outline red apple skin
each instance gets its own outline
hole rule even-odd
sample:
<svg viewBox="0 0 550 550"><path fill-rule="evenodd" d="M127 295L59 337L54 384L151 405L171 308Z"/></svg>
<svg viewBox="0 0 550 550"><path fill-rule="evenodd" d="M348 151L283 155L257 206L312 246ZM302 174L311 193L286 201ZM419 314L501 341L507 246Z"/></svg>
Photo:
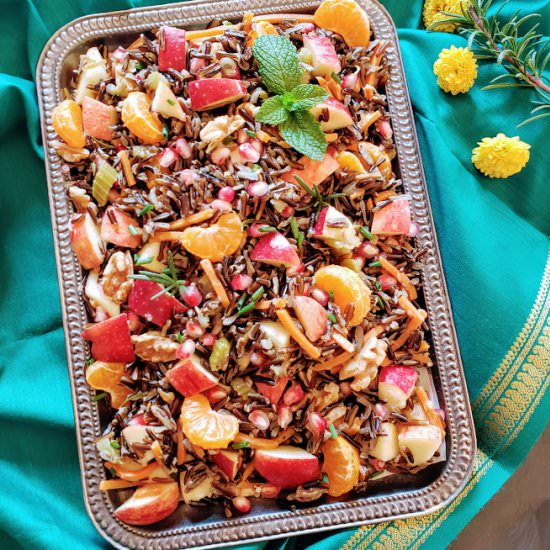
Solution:
<svg viewBox="0 0 550 550"><path fill-rule="evenodd" d="M211 78L207 79L202 79L189 82L189 95L191 103L191 108L196 111L202 111L219 107L236 101L242 98L246 95L247 91L245 84L239 80L227 78Z"/></svg>
<svg viewBox="0 0 550 550"><path fill-rule="evenodd" d="M257 471L268 481L274 485L283 488L293 488L318 479L321 474L321 470L318 458L301 448L289 446L281 446L276 449L270 450L257 450L254 459L254 465Z"/></svg>
<svg viewBox="0 0 550 550"><path fill-rule="evenodd" d="M150 322L160 327L164 325L168 319L170 319L175 312L183 312L186 308L177 299L172 296L167 294L163 294L153 299L151 298L163 290L162 285L151 281L139 280L135 280L128 298L128 305L133 312L141 316Z"/></svg>
<svg viewBox="0 0 550 550"><path fill-rule="evenodd" d="M329 147L325 156L322 160L313 160L305 156L301 158L299 162L303 167L302 169L292 169L281 176L283 180L296 185L302 194L306 193L298 184L295 178L297 174L303 181L311 187L320 184L340 167L335 157L335 150Z"/></svg>
<svg viewBox="0 0 550 550"><path fill-rule="evenodd" d="M273 405L277 405L283 394L289 381L288 377L283 376L277 379L277 381L273 386L267 383L259 382L255 382L259 393L268 398Z"/></svg>
<svg viewBox="0 0 550 550"><path fill-rule="evenodd" d="M408 200L404 199L393 200L393 201L374 212L371 230L372 234L395 235L408 235L411 227L412 222L410 204Z"/></svg>
<svg viewBox="0 0 550 550"><path fill-rule="evenodd" d="M125 523L132 525L149 525L160 521L168 517L177 509L179 502L179 488L178 483L171 481L164 483L157 483L147 484L138 488L130 498L115 510L114 514L117 519Z"/></svg>
<svg viewBox="0 0 550 550"><path fill-rule="evenodd" d="M344 128L345 127L353 125L353 119L349 110L342 102L334 98L330 97L321 103L314 106L310 111L317 120L324 109L328 109L329 116L327 121L321 121L321 127L323 131L328 132Z"/></svg>
<svg viewBox="0 0 550 550"><path fill-rule="evenodd" d="M280 266L288 268L296 268L302 263L294 248L285 236L278 232L274 231L268 233L259 239L251 253L250 258L255 261L275 266Z"/></svg>
<svg viewBox="0 0 550 550"><path fill-rule="evenodd" d="M385 401L390 405L394 405L399 408L403 408L414 389L419 374L412 367L395 365L390 365L381 369L379 376L379 395L381 399Z"/></svg>
<svg viewBox="0 0 550 550"><path fill-rule="evenodd" d="M93 358L99 361L128 363L134 361L135 357L134 348L131 339L127 315L124 313L91 326L82 332L82 338L92 341L91 348L91 353Z"/></svg>
<svg viewBox="0 0 550 550"><path fill-rule="evenodd" d="M103 216L101 224L101 237L106 241L121 247L131 248L135 248L139 246L141 242L141 236L130 233L129 227L132 226L138 230L140 224L131 216L120 209L113 206L109 206ZM115 222L111 221L112 218Z"/></svg>
<svg viewBox="0 0 550 550"><path fill-rule="evenodd" d="M113 140L113 125L116 124L118 117L116 110L113 106L105 104L86 95L82 102L82 112L84 131L89 136L107 141Z"/></svg>
<svg viewBox="0 0 550 550"><path fill-rule="evenodd" d="M314 299L306 296L295 296L294 301L294 310L298 318L304 329L307 338L313 342L317 341L326 331L326 325L328 317L326 310Z"/></svg>
<svg viewBox="0 0 550 550"><path fill-rule="evenodd" d="M212 461L228 476L230 480L234 480L237 474L239 468L240 460L240 454L236 451L231 451L221 450L211 454Z"/></svg>
<svg viewBox="0 0 550 550"><path fill-rule="evenodd" d="M163 33L163 48L159 46L158 61L158 67L159 71L167 71L170 69L181 71L186 68L186 34L185 30L176 28L169 26L162 26L159 32Z"/></svg>
<svg viewBox="0 0 550 550"><path fill-rule="evenodd" d="M104 260L105 254L105 248L98 229L89 213L74 215L71 220L70 239L74 251L80 264L86 269L94 269L100 267Z"/></svg>
<svg viewBox="0 0 550 550"><path fill-rule="evenodd" d="M189 397L196 394L203 392L217 385L219 381L213 374L209 372L196 361L189 359L183 359L167 372L166 376L168 380L175 389L185 397Z"/></svg>
<svg viewBox="0 0 550 550"><path fill-rule="evenodd" d="M334 46L329 38L324 36L311 35L305 35L303 40L305 48L311 53L312 59L312 64L314 68L313 75L329 76L333 73L339 73L341 69L341 65Z"/></svg>

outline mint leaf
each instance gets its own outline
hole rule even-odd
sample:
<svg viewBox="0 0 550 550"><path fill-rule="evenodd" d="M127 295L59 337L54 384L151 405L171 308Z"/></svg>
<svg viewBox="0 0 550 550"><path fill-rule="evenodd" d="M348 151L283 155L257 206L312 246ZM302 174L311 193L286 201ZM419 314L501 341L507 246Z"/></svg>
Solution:
<svg viewBox="0 0 550 550"><path fill-rule="evenodd" d="M327 147L326 137L321 129L320 125L309 111L292 111L287 118L279 127L281 135L286 142L298 151L314 160L322 160L325 155Z"/></svg>
<svg viewBox="0 0 550 550"><path fill-rule="evenodd" d="M277 125L285 121L288 117L288 112L283 103L282 96L272 96L264 101L261 106L255 117L257 121L272 125Z"/></svg>
<svg viewBox="0 0 550 550"><path fill-rule="evenodd" d="M299 84L303 72L298 59L296 47L288 38L281 36L269 35L265 35L257 38L254 43L252 50L259 66L259 72L267 89L271 92L277 94L281 94L291 90Z"/></svg>
<svg viewBox="0 0 550 550"><path fill-rule="evenodd" d="M290 111L309 110L315 105L327 99L328 95L326 91L321 86L310 84L302 84L297 86L289 93L293 98L292 106L288 107Z"/></svg>

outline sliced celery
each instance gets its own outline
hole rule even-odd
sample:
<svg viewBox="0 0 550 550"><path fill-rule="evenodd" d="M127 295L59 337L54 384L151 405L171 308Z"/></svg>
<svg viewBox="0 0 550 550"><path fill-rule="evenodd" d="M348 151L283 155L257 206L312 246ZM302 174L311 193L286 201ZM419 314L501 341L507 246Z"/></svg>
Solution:
<svg viewBox="0 0 550 550"><path fill-rule="evenodd" d="M109 192L116 181L118 177L118 173L112 166L105 162L102 163L95 176L92 186L92 194L94 198L100 206L104 206L106 204Z"/></svg>

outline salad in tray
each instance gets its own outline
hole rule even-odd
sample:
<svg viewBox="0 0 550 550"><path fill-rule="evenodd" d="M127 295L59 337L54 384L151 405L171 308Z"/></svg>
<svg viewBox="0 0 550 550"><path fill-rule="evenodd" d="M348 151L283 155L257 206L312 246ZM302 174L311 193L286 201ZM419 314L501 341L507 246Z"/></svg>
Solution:
<svg viewBox="0 0 550 550"><path fill-rule="evenodd" d="M70 230L72 246L85 275L82 291L90 321L81 335L91 344L85 378L110 419L96 445L107 472L101 490L120 490L123 502L114 512L119 521L146 526L170 516L182 502L198 507L222 502L227 517L249 512L256 498L276 499L289 505L362 495L373 477L415 472L444 458L445 421L433 387L425 311L419 301L423 251L415 248L411 203L391 165L396 153L385 90L388 71L384 55L387 43L372 38L367 14L351 0L325 0L314 14L244 15L241 22L216 21L207 29L187 31L165 25L116 48L98 44L82 55L70 87L51 115L68 194L75 208Z"/></svg>

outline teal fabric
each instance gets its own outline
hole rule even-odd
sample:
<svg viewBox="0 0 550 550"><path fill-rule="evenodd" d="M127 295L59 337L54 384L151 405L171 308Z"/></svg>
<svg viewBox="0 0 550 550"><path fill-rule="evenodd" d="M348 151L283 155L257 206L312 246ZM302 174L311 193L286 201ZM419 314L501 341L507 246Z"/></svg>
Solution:
<svg viewBox="0 0 550 550"><path fill-rule="evenodd" d="M52 241L33 76L38 56L48 37L66 22L84 14L162 3L157 0L0 0L3 15L0 21L0 172L4 176L0 191L2 264L0 268L0 449L0 548L108 548L92 525L83 504ZM518 130L515 125L527 116L530 90L481 92L481 85L500 72L494 65L481 65L477 86L466 96L451 97L438 90L431 66L442 47L465 45L465 39L449 34L425 32L421 23L421 0L384 0L397 25L419 137L470 393L474 401L494 374L532 312L547 259L550 224L550 187L545 180L550 168L545 122L538 122ZM432 534L407 545L440 548L446 546L519 465L548 422L550 414L549 399L539 383L528 410L528 421L506 447L492 435L488 412L481 405L474 406L481 450L492 459L491 466L466 498ZM532 145L531 159L524 172L506 181L485 179L470 163L471 150L479 139L500 132L519 136ZM286 547L340 548L356 531L349 531L290 541ZM550 4L549 0L512 1L503 13L508 14L518 7L543 13L541 32L550 36ZM549 368L544 343L540 369ZM541 306L540 320L548 326L547 311ZM384 526L380 538L392 528Z"/></svg>

